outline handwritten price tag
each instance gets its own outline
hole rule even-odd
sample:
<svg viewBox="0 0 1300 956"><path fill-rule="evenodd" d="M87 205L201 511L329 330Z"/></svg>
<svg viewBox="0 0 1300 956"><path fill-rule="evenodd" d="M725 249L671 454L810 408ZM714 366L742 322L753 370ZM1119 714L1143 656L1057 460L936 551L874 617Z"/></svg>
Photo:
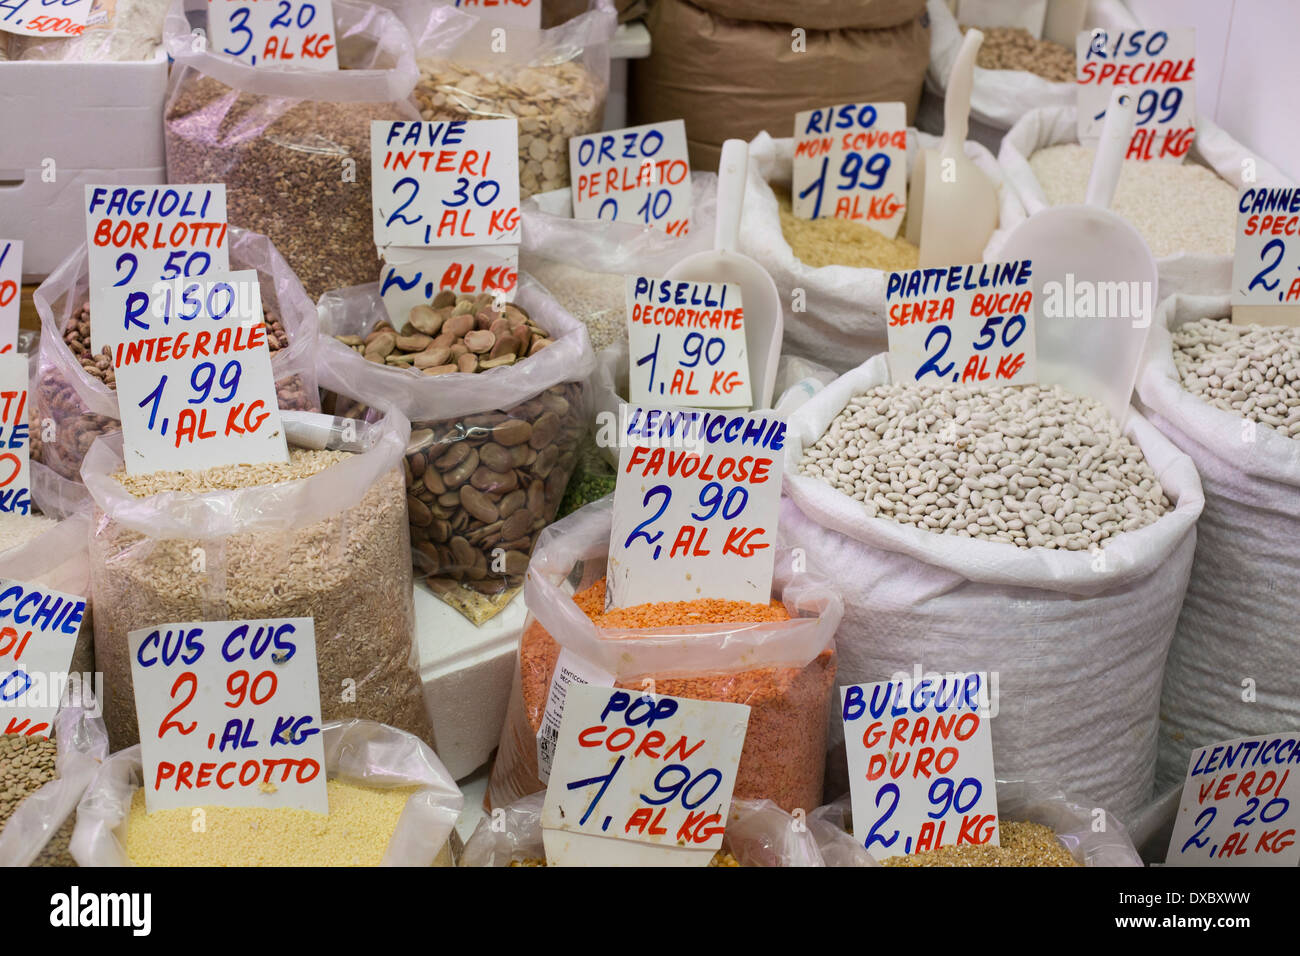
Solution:
<svg viewBox="0 0 1300 956"><path fill-rule="evenodd" d="M960 674L842 686L841 697L855 837L876 859L920 852L958 844L999 844L995 781L984 674Z"/></svg>
<svg viewBox="0 0 1300 956"><path fill-rule="evenodd" d="M491 21L512 27L535 30L540 28L542 0L455 0L455 6L467 12Z"/></svg>
<svg viewBox="0 0 1300 956"><path fill-rule="evenodd" d="M339 68L331 0L208 0L208 20L213 50L252 66L281 69L335 70Z"/></svg>
<svg viewBox="0 0 1300 956"><path fill-rule="evenodd" d="M896 237L906 208L906 108L900 101L876 104L851 104L799 112L795 118L795 147L793 169L793 210L796 217L807 219L836 218L862 222L888 238Z"/></svg>
<svg viewBox="0 0 1300 956"><path fill-rule="evenodd" d="M1239 198L1232 292L1233 320L1238 323L1300 325L1300 187L1252 187L1243 188Z"/></svg>
<svg viewBox="0 0 1300 956"><path fill-rule="evenodd" d="M544 844L550 865L705 865L721 845L749 715L747 705L674 698L577 684L569 688L560 737L542 814Z"/></svg>
<svg viewBox="0 0 1300 956"><path fill-rule="evenodd" d="M1198 749L1192 753L1177 818L1172 833L1166 865L1296 866L1300 861L1300 846L1295 838L1300 816L1295 807L1300 795L1300 772L1292 779L1292 769L1300 770L1300 734L1284 733L1238 739Z"/></svg>
<svg viewBox="0 0 1300 956"><path fill-rule="evenodd" d="M608 607L626 607L654 601L694 600L704 597L763 603L770 600L787 424L769 412L719 413L622 405L620 452L608 562Z"/></svg>
<svg viewBox="0 0 1300 956"><path fill-rule="evenodd" d="M0 578L0 712L5 720L3 732L48 737L61 700L77 638L85 615L85 599L44 587Z"/></svg>
<svg viewBox="0 0 1300 956"><path fill-rule="evenodd" d="M24 354L12 352L0 354L0 514L29 515L31 506L29 458L30 448L29 425L27 415L28 385L28 357Z"/></svg>
<svg viewBox="0 0 1300 956"><path fill-rule="evenodd" d="M42 37L67 37L78 36L83 33L93 6L93 0L0 0L0 30L22 35Z"/></svg>
<svg viewBox="0 0 1300 956"><path fill-rule="evenodd" d="M731 283L708 283L627 276L630 365L628 375L631 401L663 402L691 407L726 408L748 407L752 402L742 300L739 286Z"/></svg>
<svg viewBox="0 0 1300 956"><path fill-rule="evenodd" d="M424 249L388 248L381 272L380 289L382 299L395 328L401 329L407 321L411 308L426 305L443 289L451 289L461 295L471 296L481 293L499 294L507 301L513 301L518 279L518 246L471 246Z"/></svg>
<svg viewBox="0 0 1300 956"><path fill-rule="evenodd" d="M688 235L692 192L684 120L663 122L570 138L569 144L574 219L622 221L658 226L674 236Z"/></svg>
<svg viewBox="0 0 1300 956"><path fill-rule="evenodd" d="M105 344L112 350L122 424L126 471L132 475L161 470L206 468L224 464L250 464L288 461L288 450L280 418L262 310L258 273L250 270L207 278L116 289L92 328L92 347L98 352Z"/></svg>
<svg viewBox="0 0 1300 956"><path fill-rule="evenodd" d="M1031 285L1031 260L1021 260L890 273L887 283L889 361L893 380L941 386L955 383L987 386L1032 384L1038 381L1034 330L1036 314Z"/></svg>
<svg viewBox="0 0 1300 956"><path fill-rule="evenodd" d="M439 122L373 121L371 126L373 210L375 242L382 249L389 247L459 246L489 244L519 244L521 235L519 207L518 128L516 119Z"/></svg>
<svg viewBox="0 0 1300 956"><path fill-rule="evenodd" d="M16 348L20 317L23 245L22 241L0 239L0 354L11 352Z"/></svg>
<svg viewBox="0 0 1300 956"><path fill-rule="evenodd" d="M313 619L307 617L242 621L173 623L130 631L128 637L142 755L147 810L206 805L296 808L328 813Z"/></svg>
<svg viewBox="0 0 1300 956"><path fill-rule="evenodd" d="M1099 28L1079 33L1076 40L1078 72L1077 84L1077 129L1079 142L1095 146L1100 137L1113 86L1130 87L1137 97L1135 126L1125 158L1141 160L1163 159L1181 162L1193 145L1196 121L1194 79L1195 32L1190 27L1171 30L1141 30L1110 32Z"/></svg>

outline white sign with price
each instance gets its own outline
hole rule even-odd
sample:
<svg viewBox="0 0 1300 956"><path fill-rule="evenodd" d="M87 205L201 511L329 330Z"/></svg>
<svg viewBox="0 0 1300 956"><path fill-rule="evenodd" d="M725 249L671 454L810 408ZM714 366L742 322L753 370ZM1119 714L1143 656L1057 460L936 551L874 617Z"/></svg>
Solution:
<svg viewBox="0 0 1300 956"><path fill-rule="evenodd" d="M896 236L904 215L907 195L906 149L906 108L900 101L875 104L846 104L825 109L808 110L796 114L792 196L794 216L805 219L834 218L861 222L890 239Z"/></svg>
<svg viewBox="0 0 1300 956"><path fill-rule="evenodd" d="M0 725L2 732L48 737L67 682L67 671L85 615L86 599L41 586L0 578Z"/></svg>
<svg viewBox="0 0 1300 956"><path fill-rule="evenodd" d="M382 250L390 246L414 247L495 244L519 244L521 235L519 207L518 126L515 118L448 122L373 121L371 125L371 158L375 244Z"/></svg>
<svg viewBox="0 0 1300 956"><path fill-rule="evenodd" d="M542 0L455 0L455 6L491 22L500 23L510 27L536 30L540 28Z"/></svg>
<svg viewBox="0 0 1300 956"><path fill-rule="evenodd" d="M1233 321L1239 324L1300 325L1300 187L1249 186L1242 189L1239 197L1232 291Z"/></svg>
<svg viewBox="0 0 1300 956"><path fill-rule="evenodd" d="M1197 749L1192 754L1166 861L1167 865L1192 866L1296 866L1300 861L1300 842L1296 839L1300 822L1300 735L1290 732L1237 739Z"/></svg>
<svg viewBox="0 0 1300 956"><path fill-rule="evenodd" d="M656 226L675 236L688 235L692 196L690 169L684 120L664 122L569 138L573 219L623 221Z"/></svg>
<svg viewBox="0 0 1300 956"><path fill-rule="evenodd" d="M325 767L313 618L284 618L238 621L167 623L128 632L128 645L141 745L144 789L148 811L203 805L292 808L328 813Z"/></svg>
<svg viewBox="0 0 1300 956"><path fill-rule="evenodd" d="M332 0L208 0L210 43L213 51L230 56L251 66L280 69L339 70Z"/></svg>
<svg viewBox="0 0 1300 956"><path fill-rule="evenodd" d="M513 301L518 279L518 246L468 246L418 249L391 247L386 251L380 278L380 294L394 328L401 329L408 320L411 308L427 304L442 290L449 289L464 297L485 293L501 296L505 302Z"/></svg>
<svg viewBox="0 0 1300 956"><path fill-rule="evenodd" d="M1077 67L1077 130L1079 142L1094 146L1099 141L1113 86L1130 87L1137 98L1135 126L1125 158L1140 160L1169 160L1181 163L1193 144L1196 122L1194 78L1195 35L1191 27L1169 30L1144 29L1108 32L1100 28L1079 33L1076 41Z"/></svg>
<svg viewBox="0 0 1300 956"><path fill-rule="evenodd" d="M27 354L12 352L0 354L0 514L30 515L30 426L28 418L29 363Z"/></svg>
<svg viewBox="0 0 1300 956"><path fill-rule="evenodd" d="M16 347L20 319L23 243L19 240L0 239L0 354L13 351Z"/></svg>
<svg viewBox="0 0 1300 956"><path fill-rule="evenodd" d="M940 387L958 384L986 387L1031 384L1037 381L1035 334L1036 311L1032 289L1032 264L1030 259L890 273L887 280L888 341L891 378L895 383L915 383Z"/></svg>
<svg viewBox="0 0 1300 956"><path fill-rule="evenodd" d="M941 846L999 844L997 805L985 674L933 675L840 687L855 837L876 859L937 849Z"/></svg>
<svg viewBox="0 0 1300 956"><path fill-rule="evenodd" d="M93 0L0 0L0 30L21 35L53 38L78 36L83 33L93 6Z"/></svg>
<svg viewBox="0 0 1300 956"><path fill-rule="evenodd" d="M629 397L632 402L651 402L705 408L748 408L752 402L744 313L740 287L732 283L711 283L627 276L627 306L629 329Z"/></svg>
<svg viewBox="0 0 1300 956"><path fill-rule="evenodd" d="M122 424L125 468L132 476L160 470L200 469L226 464L287 463L288 451L280 415L263 318L258 272L250 270L217 276L114 289L105 309L93 325L93 349L107 345L112 352Z"/></svg>
<svg viewBox="0 0 1300 956"><path fill-rule="evenodd" d="M607 569L607 607L627 607L655 601L683 601L712 598L767 604L771 595L787 423L769 412L709 412L622 405L620 409L620 455Z"/></svg>
<svg viewBox="0 0 1300 956"><path fill-rule="evenodd" d="M705 866L721 845L750 711L747 705L677 698L584 685L570 687L542 816L544 844L549 865Z"/></svg>

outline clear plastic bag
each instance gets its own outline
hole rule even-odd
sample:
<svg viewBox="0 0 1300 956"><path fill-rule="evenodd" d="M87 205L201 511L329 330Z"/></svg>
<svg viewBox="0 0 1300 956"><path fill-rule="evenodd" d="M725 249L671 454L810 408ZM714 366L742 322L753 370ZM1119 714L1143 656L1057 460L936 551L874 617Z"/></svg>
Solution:
<svg viewBox="0 0 1300 956"><path fill-rule="evenodd" d="M643 690L646 678L653 679L655 694L747 704L751 709L734 792L736 799L770 799L787 811L820 805L828 714L836 669L835 634L843 609L841 599L825 579L811 571L793 571L790 550L778 547L773 589L791 615L788 621L647 629L598 629L571 597L603 577L612 520L612 498L605 498L576 512L542 532L528 573L524 596L530 613L521 638L515 680L486 797L488 806L503 806L544 787L537 775L536 735L540 727L555 666L562 647L615 675L617 686Z"/></svg>
<svg viewBox="0 0 1300 956"><path fill-rule="evenodd" d="M553 520L574 467L587 419L583 386L593 361L586 329L527 276L521 274L515 302L553 338L550 345L516 364L474 373L456 373L433 376L371 362L336 340L334 335L363 335L387 316L376 284L333 292L321 298L320 381L351 404L334 412L350 417L366 416L371 408L394 406L413 422L406 463L414 565L438 595L476 624L492 618L517 593L537 533ZM490 445L497 468L480 458ZM467 504L467 486L482 493Z"/></svg>
<svg viewBox="0 0 1300 956"><path fill-rule="evenodd" d="M114 750L139 741L127 639L130 630L170 622L302 617L314 618L321 707L324 719L366 718L432 739L417 667L407 515L400 463L409 435L409 424L394 410L377 424L356 423L358 443L366 449L307 478L239 489L201 493L168 492L137 499L111 476L122 467L121 435L99 439L87 455L83 475L96 504L90 552L97 666L105 673L105 715Z"/></svg>
<svg viewBox="0 0 1300 956"><path fill-rule="evenodd" d="M225 182L229 221L270 236L314 300L326 290L371 281L381 268L374 245L371 198L370 121L417 119L408 101L416 76L410 37L389 10L352 0L338 0L333 4L340 71L253 68L204 47L190 31L203 24L208 0L175 0L166 20L166 46L174 60L164 117L168 175L171 183Z"/></svg>
<svg viewBox="0 0 1300 956"><path fill-rule="evenodd" d="M463 804L463 796L433 751L411 734L367 720L327 721L322 728L327 776L378 789L421 787L407 799L380 865L418 867L453 865L448 841ZM77 809L77 823L72 840L72 854L81 866L130 866L125 847L125 826L134 792L141 786L142 763L139 745L115 752L94 777Z"/></svg>
<svg viewBox="0 0 1300 956"><path fill-rule="evenodd" d="M32 297L42 323L39 366L34 378L34 424L33 457L66 479L79 480L83 459L96 437L121 431L116 391L106 382L111 364L105 356L97 358L99 375L89 373L64 337L74 320L82 330L75 333L80 348L89 356L89 280L87 247L84 243L40 285ZM271 325L268 341L280 408L304 411L319 409L315 367L317 312L287 263L266 236L233 227L229 232L231 270L252 269L258 271L264 317Z"/></svg>

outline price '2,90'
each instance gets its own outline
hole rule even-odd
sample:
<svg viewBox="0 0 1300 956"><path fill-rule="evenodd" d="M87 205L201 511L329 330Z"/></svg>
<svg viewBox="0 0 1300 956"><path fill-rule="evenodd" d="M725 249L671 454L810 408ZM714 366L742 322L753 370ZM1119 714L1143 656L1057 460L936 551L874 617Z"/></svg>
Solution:
<svg viewBox="0 0 1300 956"><path fill-rule="evenodd" d="M743 486L737 485L726 491L720 481L710 481L701 488L698 499L701 511L690 513L692 519L699 522L708 522L720 513L725 520L733 521L742 514L749 501L749 491ZM663 529L650 534L646 529L661 517L671 501L672 491L669 485L661 484L648 489L643 498L643 507L649 507L652 498L660 498L659 506L654 513L635 527L626 538L623 546L626 550L639 538L643 539L653 548L652 556L656 561L662 552L662 546L657 543L664 535Z"/></svg>

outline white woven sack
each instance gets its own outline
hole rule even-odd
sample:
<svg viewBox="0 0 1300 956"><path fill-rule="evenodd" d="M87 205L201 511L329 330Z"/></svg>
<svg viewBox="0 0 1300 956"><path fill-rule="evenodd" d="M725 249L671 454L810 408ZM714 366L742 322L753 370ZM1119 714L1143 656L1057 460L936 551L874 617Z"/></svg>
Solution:
<svg viewBox="0 0 1300 956"><path fill-rule="evenodd" d="M853 585L844 589L845 614L837 633L839 685L886 680L898 673L984 671L996 674L997 711L991 723L995 766L1000 777L1047 781L1123 815L1147 801L1153 785L1161 675L1191 565L1202 494L1193 464L1139 415L1131 413L1124 432L1138 444L1175 508L1147 527L1109 539L1099 559L1085 552L1056 551L938 534L867 515L859 501L797 470L804 448L816 441L851 397L889 381L886 358L882 354L836 380L794 413L789 424L781 526L790 543L806 547L810 559ZM833 752L841 750L842 730L832 722Z"/></svg>
<svg viewBox="0 0 1300 956"><path fill-rule="evenodd" d="M1161 727L1157 787L1171 787L1184 779L1192 749L1226 739L1300 729L1300 475L1300 442L1264 425L1250 426L1237 414L1214 407L1183 389L1173 363L1170 330L1201 317L1223 318L1231 314L1228 296L1217 297L1178 296L1162 303L1153 326L1137 395L1150 422L1191 458L1200 474L1205 497L1194 564L1168 663L1161 706ZM1243 701L1246 679L1253 680L1256 700Z"/></svg>

